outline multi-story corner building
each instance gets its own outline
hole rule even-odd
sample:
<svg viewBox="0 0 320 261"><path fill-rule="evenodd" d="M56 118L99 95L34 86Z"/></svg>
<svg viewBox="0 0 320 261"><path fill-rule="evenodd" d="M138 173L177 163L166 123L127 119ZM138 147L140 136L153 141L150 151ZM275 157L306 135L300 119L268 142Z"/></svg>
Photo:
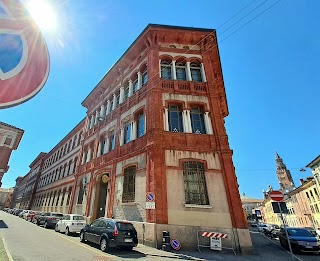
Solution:
<svg viewBox="0 0 320 261"><path fill-rule="evenodd" d="M8 164L12 151L12 150L16 150L22 138L24 132L23 130L8 124L1 122L0 123L0 186L1 188L3 175L7 172L9 168Z"/></svg>
<svg viewBox="0 0 320 261"><path fill-rule="evenodd" d="M103 216L134 221L139 235L148 244L161 243L163 230L168 230L173 237L177 237L185 247L196 247L197 230L224 232L230 234L230 238L236 238L235 243L244 251L251 248L251 240L243 212L230 148L223 118L229 115L215 30L157 25L149 25L140 35L85 99L82 104L87 110L86 124L80 159L80 165L74 181L75 189L70 200L74 203L70 212L83 213L91 220ZM152 203L146 205L146 193ZM50 192L58 189L50 186Z"/></svg>
<svg viewBox="0 0 320 261"><path fill-rule="evenodd" d="M32 204L35 194L39 178L42 168L44 159L47 153L41 152L30 165L29 164L30 169L23 196L23 202L20 207L24 209L31 209Z"/></svg>
<svg viewBox="0 0 320 261"><path fill-rule="evenodd" d="M10 208L19 208L22 202L25 189L28 177L28 174L26 174L26 175L22 177L18 177L15 181L16 181L16 185L15 185L12 197Z"/></svg>
<svg viewBox="0 0 320 261"><path fill-rule="evenodd" d="M36 184L36 189L31 208L35 210L49 211L65 213L68 213L72 188L74 179L74 174L77 170L77 167L82 137L82 130L84 126L84 119L79 124L70 131L53 149L42 158L37 158L30 166L38 167L42 166L38 181Z"/></svg>

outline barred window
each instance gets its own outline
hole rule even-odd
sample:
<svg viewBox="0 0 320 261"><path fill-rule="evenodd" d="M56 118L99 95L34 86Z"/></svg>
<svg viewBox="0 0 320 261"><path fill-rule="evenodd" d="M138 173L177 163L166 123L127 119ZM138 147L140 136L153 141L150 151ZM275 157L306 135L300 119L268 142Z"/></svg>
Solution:
<svg viewBox="0 0 320 261"><path fill-rule="evenodd" d="M197 162L192 161L188 161L183 163L184 188L185 190L185 202L186 204L209 205L209 202L207 190L205 177L204 164Z"/></svg>
<svg viewBox="0 0 320 261"><path fill-rule="evenodd" d="M135 183L136 167L129 167L124 170L123 195L122 196L122 202L134 202L135 200Z"/></svg>

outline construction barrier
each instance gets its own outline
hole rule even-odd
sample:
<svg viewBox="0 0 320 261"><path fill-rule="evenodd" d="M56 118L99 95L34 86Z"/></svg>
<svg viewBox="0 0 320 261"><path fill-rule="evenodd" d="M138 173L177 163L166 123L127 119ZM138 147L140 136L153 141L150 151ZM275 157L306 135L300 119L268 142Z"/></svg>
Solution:
<svg viewBox="0 0 320 261"><path fill-rule="evenodd" d="M201 252L200 248L202 247L209 248L215 250L217 250L228 249L233 251L234 255L236 255L236 247L234 237L235 236L224 233L216 232L198 231L197 234L197 240L198 250L201 254ZM223 244L222 239L226 239L230 240L231 246L223 246Z"/></svg>

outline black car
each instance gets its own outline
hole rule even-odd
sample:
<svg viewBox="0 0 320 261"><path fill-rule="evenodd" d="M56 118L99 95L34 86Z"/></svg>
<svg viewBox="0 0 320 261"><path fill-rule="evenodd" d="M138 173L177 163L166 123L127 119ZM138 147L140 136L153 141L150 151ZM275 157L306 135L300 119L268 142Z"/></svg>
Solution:
<svg viewBox="0 0 320 261"><path fill-rule="evenodd" d="M298 251L309 252L320 252L320 243L315 236L311 234L308 230L304 228L287 227L285 228L281 228L279 236L280 243L282 247L289 248L288 243L286 236L285 229L287 230L292 250L298 252Z"/></svg>
<svg viewBox="0 0 320 261"><path fill-rule="evenodd" d="M91 242L100 245L100 249L105 252L107 251L109 247L120 247L126 250L130 250L138 244L137 232L132 223L125 221L121 221L105 218L99 218L91 223L90 226L88 223L80 232L80 242L90 241Z"/></svg>
<svg viewBox="0 0 320 261"><path fill-rule="evenodd" d="M59 220L64 217L62 213L49 212L45 212L38 218L37 223L39 225L43 225L45 229L46 228L54 228Z"/></svg>

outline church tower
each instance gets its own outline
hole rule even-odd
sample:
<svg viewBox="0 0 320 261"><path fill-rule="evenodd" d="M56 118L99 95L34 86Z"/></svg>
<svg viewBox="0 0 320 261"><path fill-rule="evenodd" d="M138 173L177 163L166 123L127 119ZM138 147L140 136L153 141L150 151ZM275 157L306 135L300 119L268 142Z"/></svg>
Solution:
<svg viewBox="0 0 320 261"><path fill-rule="evenodd" d="M279 156L277 152L276 153L276 173L279 181L280 187L281 190L285 190L292 189L293 186L294 188L294 183L290 172L286 167L286 166L283 162L282 158Z"/></svg>

